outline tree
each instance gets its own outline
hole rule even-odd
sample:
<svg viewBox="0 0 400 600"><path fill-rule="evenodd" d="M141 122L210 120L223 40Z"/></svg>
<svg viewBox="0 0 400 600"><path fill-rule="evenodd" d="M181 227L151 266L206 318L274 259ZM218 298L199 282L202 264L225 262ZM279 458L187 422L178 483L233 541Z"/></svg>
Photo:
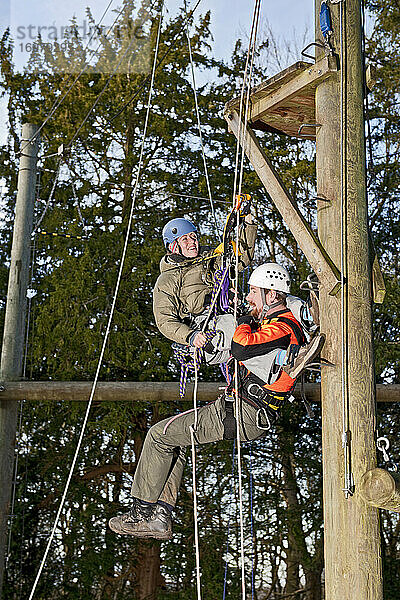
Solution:
<svg viewBox="0 0 400 600"><path fill-rule="evenodd" d="M399 79L400 75L399 44L400 6L384 0L366 2L374 18L374 26L366 47L367 60L377 67L377 82L370 95L369 106L369 195L371 227L383 270L387 290L384 304L374 306L374 327L377 382L398 383L400 379L399 365L400 349L399 345L400 321L398 308L400 303L399 286L399 228L398 219L393 219L393 215L398 214L400 182L399 170L400 156L398 141L400 130L400 115L399 108L400 92ZM382 510L382 550L384 570L384 596L389 600L397 598L400 592L397 578L392 575L399 570L399 516ZM378 435L386 435L391 442L390 455L394 461L399 456L398 433L400 425L397 406L382 405L378 413ZM378 452L378 457L383 467L382 458Z"/></svg>
<svg viewBox="0 0 400 600"><path fill-rule="evenodd" d="M32 289L38 292L32 302L27 375L33 379L93 379L113 296L121 252L133 198L148 91L148 63L143 73L128 67L123 55L139 20L154 47L158 24L158 10L125 2L115 30L100 37L101 49L42 131L42 163L36 217L41 229L59 236L36 234ZM40 582L38 595L51 598L137 598L184 599L194 596L194 577L192 490L189 471L184 479L175 520L175 544L162 544L112 536L106 529L107 519L127 504L132 475L148 425L186 407L178 402L165 406L126 403L94 405L48 565ZM184 214L199 223L204 243L216 242L207 194L194 110L183 16L163 23L159 58L169 52L157 70L150 119L121 288L100 378L111 380L176 380L179 376L168 341L162 338L153 321L151 293L163 251L159 233L167 219ZM279 428L251 446L243 446L246 569L248 589L252 562L254 566L254 598L298 597L298 589L307 600L321 600L322 544L320 441L320 416L308 417L301 406L290 405ZM80 430L83 408L77 403L44 405L24 402L17 491L5 598L16 598L31 585L46 544ZM367 49L385 66L372 96L371 224L393 302L397 300L396 226L390 216L397 204L398 107L387 100L387 88L398 95L396 9L383 1L369 4L379 20ZM1 42L2 90L8 96L9 137L2 151L1 173L7 192L4 203L0 280L4 294L15 193L20 123L25 120L41 124L64 88L74 81L61 68L74 63L78 73L87 55L82 40L71 34L66 43L51 50L38 43L25 75L16 73L12 64L12 41L6 33ZM228 442L202 449L198 454L199 519L204 598L222 597L236 598L240 592L240 561L238 523L238 489L232 474L232 445ZM235 160L235 141L227 132L222 113L225 102L239 93L246 54L240 40L228 65L210 58L209 13L193 22L191 38L195 67L217 75L212 83L200 87L198 98L211 183L220 229L231 201ZM257 259L284 260L293 275L295 291L310 271L306 261L251 168L245 162L243 188L256 199L256 213L260 231ZM276 135L262 136L262 141L289 190L299 204L315 193L315 170L312 144ZM377 362L380 381L398 377L396 335L399 317L391 305L376 306ZM398 567L398 520L389 516L384 518L385 564L388 575ZM397 414L385 415L384 430L398 431ZM264 59L254 70L254 85L265 78ZM146 63L146 56L135 46L135 66ZM388 598L396 598L396 583L387 580ZM315 228L313 208L302 206L306 217ZM53 196L45 210L59 165L60 170ZM204 369L201 378L216 378L215 371ZM70 150L59 159L57 150L61 143ZM110 75L120 59L124 69ZM264 43L264 56L275 52ZM387 55L395 68L385 68Z"/></svg>

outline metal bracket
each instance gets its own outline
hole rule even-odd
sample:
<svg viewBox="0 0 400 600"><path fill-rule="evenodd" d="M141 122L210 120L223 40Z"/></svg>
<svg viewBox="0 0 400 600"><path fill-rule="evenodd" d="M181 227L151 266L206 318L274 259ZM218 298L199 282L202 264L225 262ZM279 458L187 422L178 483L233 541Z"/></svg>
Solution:
<svg viewBox="0 0 400 600"><path fill-rule="evenodd" d="M318 201L318 200L326 203L329 205L331 205L331 201L324 197L320 196L315 196L317 197L312 197L308 199L303 202L303 206L305 206L311 203L311 202Z"/></svg>
<svg viewBox="0 0 400 600"><path fill-rule="evenodd" d="M301 125L298 130L298 134L299 136L306 135L301 133L301 132L303 128L317 128L323 126L320 124L315 124L305 123Z"/></svg>
<svg viewBox="0 0 400 600"><path fill-rule="evenodd" d="M314 46L318 47L322 49L326 50L326 49L325 45L320 42L316 41L317 42L312 42L305 47L301 52L301 55L305 57L309 58L315 61L316 61L316 57L306 53L306 50L311 47Z"/></svg>

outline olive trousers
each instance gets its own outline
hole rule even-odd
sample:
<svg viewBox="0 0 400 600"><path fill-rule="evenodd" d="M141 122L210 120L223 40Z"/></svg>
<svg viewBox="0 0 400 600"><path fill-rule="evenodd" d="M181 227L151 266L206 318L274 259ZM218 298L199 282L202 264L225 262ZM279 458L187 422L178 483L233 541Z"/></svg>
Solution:
<svg viewBox="0 0 400 600"><path fill-rule="evenodd" d="M195 422L195 411L192 409L161 421L151 427L146 436L140 457L137 464L131 491L132 496L144 501L154 503L160 500L175 507L184 468L186 447L191 446L191 428ZM223 421L226 415L224 394L215 401L197 409L197 425L194 436L196 446L223 440L224 432ZM268 428L268 420L262 420L257 426L258 415L258 409L247 403L240 401L239 432L241 441L253 440L263 436Z"/></svg>

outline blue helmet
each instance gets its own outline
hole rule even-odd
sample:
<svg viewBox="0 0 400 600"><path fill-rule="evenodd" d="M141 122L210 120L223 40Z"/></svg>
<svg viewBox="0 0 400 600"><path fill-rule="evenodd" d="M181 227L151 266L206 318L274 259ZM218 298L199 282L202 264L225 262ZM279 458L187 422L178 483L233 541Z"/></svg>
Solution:
<svg viewBox="0 0 400 600"><path fill-rule="evenodd" d="M166 247L168 248L168 245L172 243L180 237L186 234L193 232L197 233L197 229L195 225L188 220L184 218L176 218L169 221L164 227L162 233L163 240Z"/></svg>

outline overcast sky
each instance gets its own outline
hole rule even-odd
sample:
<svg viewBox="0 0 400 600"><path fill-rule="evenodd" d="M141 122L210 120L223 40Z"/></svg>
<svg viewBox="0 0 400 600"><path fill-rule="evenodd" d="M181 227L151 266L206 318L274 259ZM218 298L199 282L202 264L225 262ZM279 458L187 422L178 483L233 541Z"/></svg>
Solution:
<svg viewBox="0 0 400 600"><path fill-rule="evenodd" d="M47 41L46 36L50 31L60 33L63 27L68 27L71 18L75 17L81 32L87 23L86 8L89 7L97 24L99 22L106 8L110 4L102 24L111 26L121 5L121 0L69 0L65 2L54 0L0 0L0 36L8 26L15 42L14 61L17 69L22 71L31 51L31 44L35 39L40 26L43 41ZM314 0L262 0L259 31L259 41L266 37L266 28L269 26L276 41L281 44L285 40L291 41L290 47L296 47L292 56L282 56L281 69L301 58L300 49L313 40L314 22ZM254 5L254 0L201 0L195 15L204 14L207 10L211 10L211 28L214 39L213 52L215 58L229 59L235 42L239 36L245 39L250 30ZM165 10L169 16L175 16L182 6L185 0L165 0ZM0 143L3 143L6 134L4 124L6 120L5 116L0 121ZM6 99L0 100L0 112L5 111ZM204 83L203 77L199 72L196 76L198 84ZM194 6L196 0L187 0L188 9ZM203 75L212 78L212 73ZM86 40L91 36L87 33Z"/></svg>
<svg viewBox="0 0 400 600"><path fill-rule="evenodd" d="M71 17L75 16L79 25L83 26L87 18L85 12L87 6L89 6L96 21L99 21L110 0L69 0L65 2L49 0L0 0L0 21L2 30L9 25L15 41L15 59L20 69L29 55L27 44L36 37L38 27L42 27L42 37L45 42L46 32L68 26ZM211 9L214 43L214 53L217 58L228 58L237 37L249 31L254 4L253 0L202 0L196 12L197 16ZM276 39L301 37L308 29L310 42L314 27L313 0L262 0L260 32L264 30L267 20ZM117 0L113 0L103 23L110 26L116 16L114 11L122 4ZM165 7L170 15L175 15L184 0L165 0ZM195 5L193 1L188 0L188 7Z"/></svg>

